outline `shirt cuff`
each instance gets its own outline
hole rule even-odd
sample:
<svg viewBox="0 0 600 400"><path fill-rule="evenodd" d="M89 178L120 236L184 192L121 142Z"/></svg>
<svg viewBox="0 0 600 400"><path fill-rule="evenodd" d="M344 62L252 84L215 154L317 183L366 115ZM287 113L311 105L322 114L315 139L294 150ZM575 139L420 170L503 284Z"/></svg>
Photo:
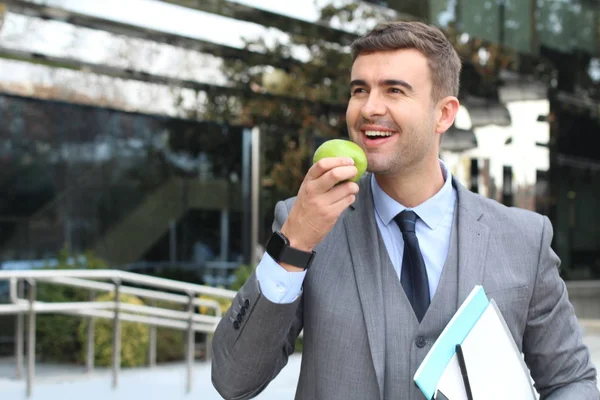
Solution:
<svg viewBox="0 0 600 400"><path fill-rule="evenodd" d="M294 302L302 292L302 285L307 271L297 272L290 272L286 270L273 260L271 256L265 253L262 258L256 269L256 276L262 293L269 301L279 304L286 304Z"/></svg>

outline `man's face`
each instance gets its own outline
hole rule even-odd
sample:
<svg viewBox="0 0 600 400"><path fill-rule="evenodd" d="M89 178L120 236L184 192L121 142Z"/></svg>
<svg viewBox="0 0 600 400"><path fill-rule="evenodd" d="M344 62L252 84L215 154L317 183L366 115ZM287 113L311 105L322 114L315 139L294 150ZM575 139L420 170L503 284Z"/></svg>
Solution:
<svg viewBox="0 0 600 400"><path fill-rule="evenodd" d="M351 139L362 147L368 158L368 170L373 173L389 175L419 167L426 159L437 158L439 143L439 136L436 132L436 107L431 98L432 87L427 59L418 51L411 48L393 51L377 52L358 56L353 65L351 73L351 94L346 115L348 129Z"/></svg>

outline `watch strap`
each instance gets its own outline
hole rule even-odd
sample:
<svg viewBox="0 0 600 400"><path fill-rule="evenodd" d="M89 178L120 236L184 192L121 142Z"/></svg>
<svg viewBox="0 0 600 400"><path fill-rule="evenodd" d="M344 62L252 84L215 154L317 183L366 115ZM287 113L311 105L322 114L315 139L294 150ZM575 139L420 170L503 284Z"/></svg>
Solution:
<svg viewBox="0 0 600 400"><path fill-rule="evenodd" d="M279 258L279 261L301 268L308 269L310 266L314 257L315 253L314 251L308 252L302 251L294 248L290 246L285 246L282 251Z"/></svg>
<svg viewBox="0 0 600 400"><path fill-rule="evenodd" d="M284 234L279 231L274 231L266 245L266 252L272 257L275 262L288 264L299 268L308 269L312 263L315 253L314 251L304 251L291 247L288 239Z"/></svg>

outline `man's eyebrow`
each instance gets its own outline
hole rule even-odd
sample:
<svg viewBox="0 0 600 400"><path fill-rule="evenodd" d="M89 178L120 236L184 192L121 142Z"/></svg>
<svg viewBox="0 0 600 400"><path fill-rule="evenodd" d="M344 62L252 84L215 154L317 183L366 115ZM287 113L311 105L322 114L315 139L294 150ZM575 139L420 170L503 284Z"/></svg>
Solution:
<svg viewBox="0 0 600 400"><path fill-rule="evenodd" d="M382 86L401 86L412 92L413 91L414 91L413 87L407 82L403 80L389 79L381 81L378 83Z"/></svg>
<svg viewBox="0 0 600 400"><path fill-rule="evenodd" d="M359 80L353 80L350 82L350 86L352 87L357 86L367 86L366 82L363 80L357 79Z"/></svg>
<svg viewBox="0 0 600 400"><path fill-rule="evenodd" d="M379 86L401 86L410 91L413 92L414 88L407 82L403 80L391 79L386 79L378 82ZM350 81L350 87L359 86L368 86L365 80L360 79Z"/></svg>

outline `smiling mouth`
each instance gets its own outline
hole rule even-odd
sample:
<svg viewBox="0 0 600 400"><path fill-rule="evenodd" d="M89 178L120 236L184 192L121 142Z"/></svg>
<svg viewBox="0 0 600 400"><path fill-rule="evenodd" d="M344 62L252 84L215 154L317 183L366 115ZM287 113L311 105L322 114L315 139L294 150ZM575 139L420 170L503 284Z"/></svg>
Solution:
<svg viewBox="0 0 600 400"><path fill-rule="evenodd" d="M384 137L388 137L392 136L394 132L386 131L382 131L366 130L368 131L363 131L366 137L369 138L373 138L375 139Z"/></svg>

